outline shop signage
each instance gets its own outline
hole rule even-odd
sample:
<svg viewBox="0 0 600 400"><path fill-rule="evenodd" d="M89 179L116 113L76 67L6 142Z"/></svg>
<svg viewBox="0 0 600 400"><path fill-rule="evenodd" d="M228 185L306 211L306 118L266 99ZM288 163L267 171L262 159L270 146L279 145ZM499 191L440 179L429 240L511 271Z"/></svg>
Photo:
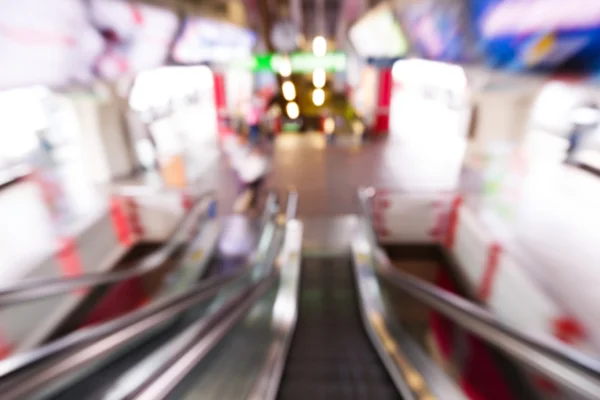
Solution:
<svg viewBox="0 0 600 400"><path fill-rule="evenodd" d="M176 41L173 52L173 57L178 63L191 64L204 62L219 63L228 63L237 59L249 57L257 39L256 34L249 30L231 24L204 18L186 19L180 36Z"/></svg>
<svg viewBox="0 0 600 400"><path fill-rule="evenodd" d="M347 58L345 52L331 52L322 57L318 57L311 53L305 52L292 53L288 56L293 72L298 73L308 73L317 68L322 68L328 71L333 72L345 71L347 63ZM237 63L238 66L247 68L255 72L264 71L271 71L275 72L279 71L281 65L286 62L286 56L279 54L273 54L269 53L256 55L242 62Z"/></svg>

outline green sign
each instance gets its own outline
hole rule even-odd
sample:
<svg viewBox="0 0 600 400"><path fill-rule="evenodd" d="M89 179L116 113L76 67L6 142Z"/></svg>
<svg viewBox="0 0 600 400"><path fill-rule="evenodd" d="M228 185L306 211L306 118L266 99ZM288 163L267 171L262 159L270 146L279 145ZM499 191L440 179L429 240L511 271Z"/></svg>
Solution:
<svg viewBox="0 0 600 400"><path fill-rule="evenodd" d="M308 73L317 68L322 68L330 72L345 71L347 62L346 54L342 52L331 52L322 57L317 57L312 53L304 52L302 53L293 53L288 56L291 67L293 73ZM262 71L271 71L276 72L280 70L280 66L285 62L285 56L280 54L258 54L247 60L242 61L238 63L239 67L247 68L255 72Z"/></svg>

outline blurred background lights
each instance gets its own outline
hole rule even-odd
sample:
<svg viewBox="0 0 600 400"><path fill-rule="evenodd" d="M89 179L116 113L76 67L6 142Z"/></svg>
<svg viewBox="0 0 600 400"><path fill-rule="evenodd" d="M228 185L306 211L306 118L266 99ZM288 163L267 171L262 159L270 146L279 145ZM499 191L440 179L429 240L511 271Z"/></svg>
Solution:
<svg viewBox="0 0 600 400"><path fill-rule="evenodd" d="M323 90L324 89L315 89L312 94L312 100L315 106L321 106L324 104L325 98L325 94Z"/></svg>
<svg viewBox="0 0 600 400"><path fill-rule="evenodd" d="M300 111L299 113L299 108L297 103L292 101L287 104L286 108L286 112L289 118L294 119L298 118Z"/></svg>
<svg viewBox="0 0 600 400"><path fill-rule="evenodd" d="M318 68L313 71L313 85L317 88L322 88L325 86L326 80L326 74L325 70L321 68Z"/></svg>
<svg viewBox="0 0 600 400"><path fill-rule="evenodd" d="M318 36L314 38L313 43L313 51L314 55L318 57L322 57L326 55L327 51L327 43L326 39L322 36Z"/></svg>
<svg viewBox="0 0 600 400"><path fill-rule="evenodd" d="M284 97L287 101L291 101L295 99L296 97L296 92L294 84L290 81L287 81L282 84L282 93Z"/></svg>
<svg viewBox="0 0 600 400"><path fill-rule="evenodd" d="M289 58L285 57L281 60L281 62L279 66L279 72L282 77L287 77L291 76L292 70L291 62L290 62Z"/></svg>

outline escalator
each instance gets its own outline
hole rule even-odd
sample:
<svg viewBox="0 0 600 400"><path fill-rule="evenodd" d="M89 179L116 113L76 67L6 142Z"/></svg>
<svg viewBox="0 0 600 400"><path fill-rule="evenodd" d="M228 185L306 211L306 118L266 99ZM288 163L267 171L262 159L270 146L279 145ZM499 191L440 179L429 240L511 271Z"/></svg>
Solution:
<svg viewBox="0 0 600 400"><path fill-rule="evenodd" d="M189 400L198 399L211 399L228 400L269 398L266 394L258 388L263 380L277 389L271 393L280 399L319 399L323 398L366 399L397 399L401 398L364 329L360 314L350 257L340 256L303 257L300 269L300 283L298 317L288 353L276 351L278 342L285 342L291 333L281 326L286 325L281 319L283 301L278 295L278 288L273 288L258 301L247 315L182 381L169 398ZM269 373L269 366L276 358L284 365L280 383L279 377Z"/></svg>
<svg viewBox="0 0 600 400"><path fill-rule="evenodd" d="M284 400L328 398L361 399L400 399L394 385L365 332L359 312L357 293L355 288L351 261L349 257L305 257L301 271L301 287L298 320L280 387L278 398Z"/></svg>
<svg viewBox="0 0 600 400"><path fill-rule="evenodd" d="M373 232L359 229L351 244L352 258L344 253L321 252L301 254L302 225L294 220L294 212L289 212L283 239L266 261L255 260L255 268L214 292L211 301L197 302L186 308L175 306L169 320L162 320L160 331L149 338L122 346L116 354L108 344L105 351L111 355L101 369L83 379L72 378L71 373L55 375L63 379L62 390L41 398L66 399L216 399L220 400L319 399L415 399L420 398L467 399L466 388L459 386L454 371L435 366L435 353L422 350L431 347L431 316L437 313L484 342L484 346L496 349L519 365L542 375L587 398L594 399L600 391L600 368L581 354L531 338L502 323L486 310L432 285L439 263L437 256L424 252L401 254L390 251L396 266L369 236ZM0 361L0 393L16 400L55 384L55 378L44 381L40 379L65 363L51 359L44 365L35 365L22 376L4 381ZM485 399L536 398L530 393L511 397L489 396L498 389L491 386ZM101 342L68 350L78 357ZM489 376L480 360L475 366ZM36 384L35 391L26 386ZM65 376L72 380L64 385ZM209 269L220 270L217 264Z"/></svg>
<svg viewBox="0 0 600 400"><path fill-rule="evenodd" d="M258 221L248 221L248 237L241 238L238 234L233 238L234 242L243 239L249 249L253 249L257 258L250 260L251 251L245 254L236 253L232 255L223 253L221 242L226 239L232 241L227 232L240 226L235 224L230 226L231 218L225 218L222 223L220 239L202 274L197 276L198 284L233 275L238 277L220 290L215 297L186 309L175 317L159 325L152 334L145 335L109 357L100 362L100 367L75 383L47 398L52 399L62 399L101 398L111 393L120 386L114 383L130 381L128 373L136 374L136 365L143 365L142 369L151 370L170 356L166 351L173 342L177 342L191 328L204 318L208 318L221 306L242 293L258 279L253 272L256 268L254 264L269 263L268 259L273 257L272 253L276 250L277 246L272 244L278 242L274 236L267 241L267 247L259 248L259 238L270 238L268 227L263 233ZM172 277L163 273L161 285L168 285ZM174 268L170 274L179 274L180 270Z"/></svg>
<svg viewBox="0 0 600 400"><path fill-rule="evenodd" d="M214 300L198 304L182 313L177 317L157 327L153 334L143 337L127 347L126 351L118 351L113 357L103 362L103 366L90 375L50 397L47 399L92 399L101 398L111 391L115 383L138 364L143 362L151 355L157 353L170 342L173 341L195 322L205 316L210 314L210 309L217 303L224 301L236 293L242 291L245 285L251 283L249 278L243 278L222 289ZM225 256L216 253L210 260L206 272L202 277L201 281L207 281L211 279L217 279L226 270L230 273L240 272L247 264L241 259L230 260Z"/></svg>

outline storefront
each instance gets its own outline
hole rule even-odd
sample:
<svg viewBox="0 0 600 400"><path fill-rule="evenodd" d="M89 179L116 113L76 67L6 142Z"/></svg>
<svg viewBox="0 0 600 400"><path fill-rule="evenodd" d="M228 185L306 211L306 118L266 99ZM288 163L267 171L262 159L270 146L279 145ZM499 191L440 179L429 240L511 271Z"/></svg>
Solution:
<svg viewBox="0 0 600 400"><path fill-rule="evenodd" d="M129 105L132 111L130 117L135 150L140 164L149 169L158 165L165 183L176 186L184 186L186 182L196 180L203 170L195 167L194 163L206 160L207 152L211 154L216 151L217 135L217 122L212 73L208 67L164 67L142 72L137 76L129 97Z"/></svg>
<svg viewBox="0 0 600 400"><path fill-rule="evenodd" d="M398 158L404 158L411 164L409 169L405 167L407 187L420 191L425 190L439 191L456 189L467 145L467 136L471 113L470 95L464 70L459 66L438 62L414 59L397 61L392 69L393 85L390 107L390 139L397 144Z"/></svg>

